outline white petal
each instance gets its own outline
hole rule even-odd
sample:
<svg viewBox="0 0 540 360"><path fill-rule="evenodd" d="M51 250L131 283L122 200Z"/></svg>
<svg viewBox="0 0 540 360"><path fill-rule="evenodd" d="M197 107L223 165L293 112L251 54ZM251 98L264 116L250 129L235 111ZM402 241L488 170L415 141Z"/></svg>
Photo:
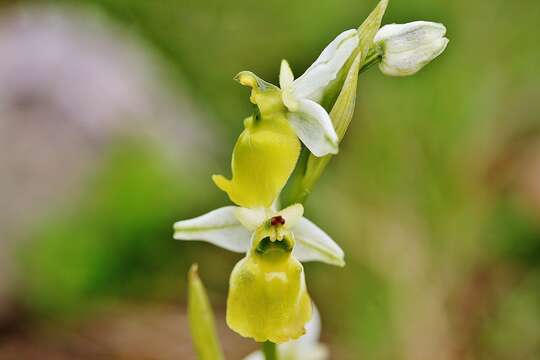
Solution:
<svg viewBox="0 0 540 360"><path fill-rule="evenodd" d="M204 215L188 220L179 221L174 224L174 238L178 240L194 240L205 241L234 252L245 252L249 249L251 233L237 220L235 213L236 206L227 206L212 211Z"/></svg>
<svg viewBox="0 0 540 360"><path fill-rule="evenodd" d="M294 227L302 217L304 210L303 206L300 204L294 204L278 212L278 215L280 215L285 219L285 223L284 226L286 229L290 229Z"/></svg>
<svg viewBox="0 0 540 360"><path fill-rule="evenodd" d="M303 217L292 230L296 241L296 245L293 251L293 253L298 260L303 262L312 261L319 261L334 265L341 266L345 266L344 257L344 252L326 233L309 220Z"/></svg>
<svg viewBox="0 0 540 360"><path fill-rule="evenodd" d="M280 88L282 89L286 89L291 87L293 83L294 79L294 76L290 67L290 66L287 61L283 59L281 63L279 78Z"/></svg>
<svg viewBox="0 0 540 360"><path fill-rule="evenodd" d="M330 154L337 154L338 150L338 137L333 126L329 115L322 106L313 101L304 99L300 99L298 103L298 111L294 112L288 112L288 118L291 125L300 139L304 144L315 156L320 157Z"/></svg>
<svg viewBox="0 0 540 360"><path fill-rule="evenodd" d="M334 80L357 46L359 41L356 28L344 32L337 36L323 51L316 61L307 69L305 73L294 82L295 93L298 98L306 98L317 102L321 102L325 90L329 83Z"/></svg>
<svg viewBox="0 0 540 360"><path fill-rule="evenodd" d="M245 228L251 232L255 230L270 216L272 212L267 210L263 208L249 208L237 207L234 212L237 219Z"/></svg>

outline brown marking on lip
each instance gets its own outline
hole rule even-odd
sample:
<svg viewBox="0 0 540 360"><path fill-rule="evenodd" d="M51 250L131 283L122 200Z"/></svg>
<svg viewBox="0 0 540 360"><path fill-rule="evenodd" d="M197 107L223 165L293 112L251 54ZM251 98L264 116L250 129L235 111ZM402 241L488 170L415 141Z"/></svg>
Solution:
<svg viewBox="0 0 540 360"><path fill-rule="evenodd" d="M272 217L271 222L271 224L272 226L283 225L285 224L285 219L281 216L280 215Z"/></svg>

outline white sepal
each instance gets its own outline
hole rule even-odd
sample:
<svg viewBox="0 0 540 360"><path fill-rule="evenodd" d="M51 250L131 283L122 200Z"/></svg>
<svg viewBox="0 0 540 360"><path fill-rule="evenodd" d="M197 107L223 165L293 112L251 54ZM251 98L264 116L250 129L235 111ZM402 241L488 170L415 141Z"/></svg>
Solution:
<svg viewBox="0 0 540 360"><path fill-rule="evenodd" d="M343 251L333 240L330 236L313 223L304 217L302 217L296 226L292 230L295 236L296 244L293 253L298 260L302 262L315 261L319 261L338 266L344 266L345 264Z"/></svg>
<svg viewBox="0 0 540 360"><path fill-rule="evenodd" d="M287 116L290 123L299 138L304 144L315 156L320 157L330 154L338 154L338 138L329 115L323 107L317 103L313 101L305 99L298 99L298 110L294 112L288 112Z"/></svg>
<svg viewBox="0 0 540 360"><path fill-rule="evenodd" d="M356 28L340 33L323 51L314 63L308 68L304 74L294 81L295 93L298 98L306 98L320 103L327 87L336 77L358 45L359 40Z"/></svg>
<svg viewBox="0 0 540 360"><path fill-rule="evenodd" d="M233 252L245 252L249 249L251 235L249 231L239 222L235 215L235 205L219 208L201 216L187 220L179 221L174 224L174 238L178 240L195 240L208 242Z"/></svg>
<svg viewBox="0 0 540 360"><path fill-rule="evenodd" d="M415 73L442 53L445 49L449 41L445 36L447 30L443 24L423 21L417 21L405 24L390 24L385 26L380 29L375 37L374 41L382 50L382 60L379 66L382 72L387 75L394 76L407 76Z"/></svg>

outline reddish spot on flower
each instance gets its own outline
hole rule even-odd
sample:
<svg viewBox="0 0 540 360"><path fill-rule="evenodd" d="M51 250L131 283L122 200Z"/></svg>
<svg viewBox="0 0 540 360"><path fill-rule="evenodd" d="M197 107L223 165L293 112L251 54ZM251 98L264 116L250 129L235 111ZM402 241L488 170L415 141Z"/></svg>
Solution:
<svg viewBox="0 0 540 360"><path fill-rule="evenodd" d="M271 220L271 224L272 226L283 225L285 224L285 219L281 216L278 215L278 216L273 217Z"/></svg>

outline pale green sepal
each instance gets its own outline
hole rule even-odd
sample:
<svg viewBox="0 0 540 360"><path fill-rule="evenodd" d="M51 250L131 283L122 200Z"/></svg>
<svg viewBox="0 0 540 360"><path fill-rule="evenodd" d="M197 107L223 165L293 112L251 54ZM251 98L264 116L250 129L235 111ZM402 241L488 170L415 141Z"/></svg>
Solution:
<svg viewBox="0 0 540 360"><path fill-rule="evenodd" d="M337 154L338 150L338 138L329 115L323 107L317 103L313 101L305 99L298 99L298 110L295 112L288 112L287 116L291 126L304 145L308 148L311 153L319 157L329 154Z"/></svg>
<svg viewBox="0 0 540 360"><path fill-rule="evenodd" d="M329 115L331 119L340 143L346 132L353 117L356 103L358 77L361 61L361 54L358 54L354 60L348 73L341 91Z"/></svg>
<svg viewBox="0 0 540 360"><path fill-rule="evenodd" d="M181 240L192 240L205 241L230 251L242 253L248 250L250 243L251 234L238 220L235 215L235 205L219 208L201 216L187 220L179 221L174 224L174 239Z"/></svg>
<svg viewBox="0 0 540 360"><path fill-rule="evenodd" d="M204 286L199 277L197 272L198 268L196 264L191 266L188 277L188 315L192 340L199 360L222 360L224 358L215 328L214 317Z"/></svg>
<svg viewBox="0 0 540 360"><path fill-rule="evenodd" d="M345 265L343 250L336 244L330 236L309 220L303 217L300 220L292 230L294 234L296 242L296 246L293 250L293 254L300 262L318 261L342 267Z"/></svg>
<svg viewBox="0 0 540 360"><path fill-rule="evenodd" d="M381 25L382 19L385 13L388 4L388 0L381 0L376 7L370 14L358 29L358 33L360 38L358 46L358 51L361 55L361 64L368 55L370 48L372 48L374 41L374 39Z"/></svg>

